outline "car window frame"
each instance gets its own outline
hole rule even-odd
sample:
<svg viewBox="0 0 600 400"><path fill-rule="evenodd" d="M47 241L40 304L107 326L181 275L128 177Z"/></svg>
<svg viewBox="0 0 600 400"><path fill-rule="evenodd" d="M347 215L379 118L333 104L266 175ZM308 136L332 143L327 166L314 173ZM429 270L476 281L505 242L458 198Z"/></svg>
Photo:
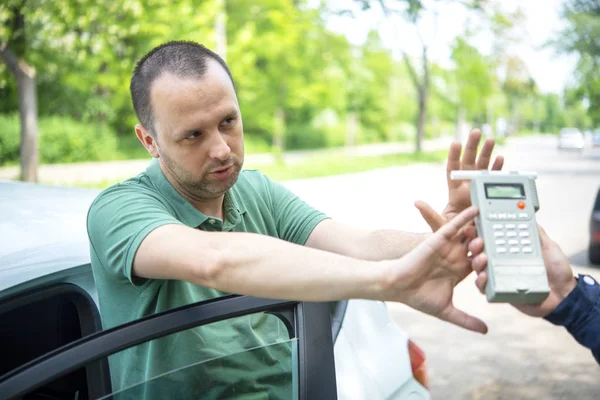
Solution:
<svg viewBox="0 0 600 400"><path fill-rule="evenodd" d="M291 336L298 340L298 400L305 400L321 398L336 399L337 395L330 312L328 303L302 302L261 298L248 296L229 295L223 297L212 299L162 312L87 336L44 355L0 377L0 392L8 398L18 398L32 392L41 386L89 364L136 345L177 332L211 323L260 312L265 312L275 315L285 323Z"/></svg>

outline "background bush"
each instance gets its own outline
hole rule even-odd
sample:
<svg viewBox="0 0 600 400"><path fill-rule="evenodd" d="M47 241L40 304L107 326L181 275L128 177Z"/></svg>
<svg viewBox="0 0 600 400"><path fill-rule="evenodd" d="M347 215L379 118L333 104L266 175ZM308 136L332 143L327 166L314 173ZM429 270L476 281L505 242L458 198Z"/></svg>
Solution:
<svg viewBox="0 0 600 400"><path fill-rule="evenodd" d="M68 117L53 116L39 118L38 125L39 140L38 145L41 163L55 163L89 161L108 160L119 158L117 150L117 140L115 134L107 125L83 123ZM7 115L0 115L0 165L15 163L19 161L20 122L17 113Z"/></svg>

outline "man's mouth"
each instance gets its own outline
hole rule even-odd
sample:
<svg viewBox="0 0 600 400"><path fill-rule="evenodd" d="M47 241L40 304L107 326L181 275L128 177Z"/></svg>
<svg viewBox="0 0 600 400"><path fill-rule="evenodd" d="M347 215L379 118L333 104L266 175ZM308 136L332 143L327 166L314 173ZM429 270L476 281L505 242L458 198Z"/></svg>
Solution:
<svg viewBox="0 0 600 400"><path fill-rule="evenodd" d="M224 172L230 168L233 167L233 164L227 166L221 167L210 172L213 173L219 173Z"/></svg>

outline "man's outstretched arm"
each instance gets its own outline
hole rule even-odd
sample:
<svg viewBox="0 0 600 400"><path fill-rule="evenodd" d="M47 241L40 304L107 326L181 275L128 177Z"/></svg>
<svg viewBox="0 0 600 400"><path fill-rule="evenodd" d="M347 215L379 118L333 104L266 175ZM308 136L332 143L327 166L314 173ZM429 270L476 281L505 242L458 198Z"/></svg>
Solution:
<svg viewBox="0 0 600 400"><path fill-rule="evenodd" d="M428 238L403 258L383 261L367 261L297 245L267 236L249 233L225 232L205 232L174 224L157 227L144 238L134 257L133 274L142 278L183 280L227 292L257 296L305 301L332 301L353 298L361 298L402 302L416 309L471 330L485 332L487 328L483 322L455 308L452 303L453 288L471 271L462 228L471 222L477 213L477 209L469 208Z"/></svg>

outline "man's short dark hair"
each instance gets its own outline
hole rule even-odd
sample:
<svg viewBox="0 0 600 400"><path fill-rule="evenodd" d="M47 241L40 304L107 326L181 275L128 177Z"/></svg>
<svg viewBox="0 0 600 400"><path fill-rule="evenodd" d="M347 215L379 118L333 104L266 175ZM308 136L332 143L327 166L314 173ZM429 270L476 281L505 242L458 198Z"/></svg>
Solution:
<svg viewBox="0 0 600 400"><path fill-rule="evenodd" d="M218 62L225 70L234 84L232 75L225 61L217 54L200 44L190 41L170 41L154 48L137 62L130 84L130 89L134 110L140 122L152 136L156 137L150 92L152 84L159 76L166 72L182 78L201 78L206 72L208 59L212 59Z"/></svg>

